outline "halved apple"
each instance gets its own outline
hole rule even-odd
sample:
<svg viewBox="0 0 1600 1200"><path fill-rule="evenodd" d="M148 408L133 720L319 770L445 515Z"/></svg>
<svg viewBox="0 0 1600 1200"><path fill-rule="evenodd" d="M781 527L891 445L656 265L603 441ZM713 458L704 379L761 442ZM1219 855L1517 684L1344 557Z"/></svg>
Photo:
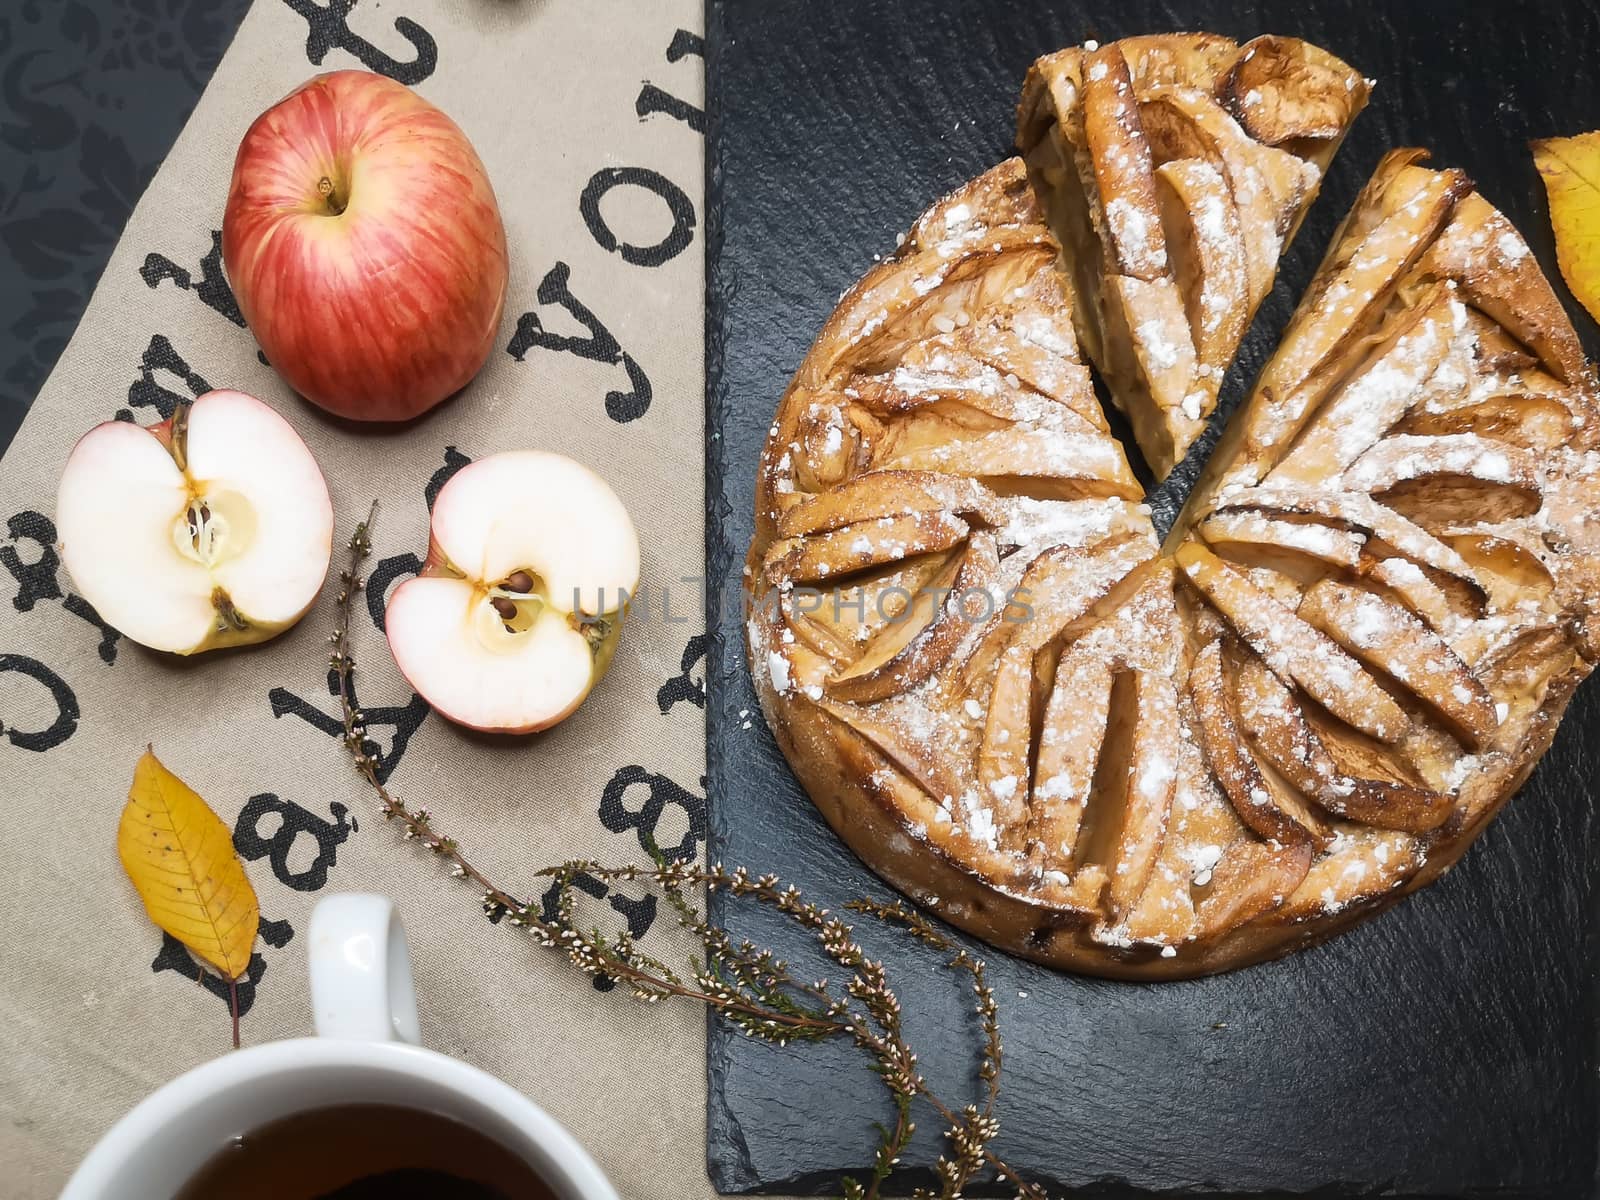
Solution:
<svg viewBox="0 0 1600 1200"><path fill-rule="evenodd" d="M574 712L609 667L627 607L638 585L640 551L635 527L620 500L599 476L563 455L539 451L513 451L478 460L459 470L439 493L432 512L430 550L420 575L397 588L387 606L386 631L397 666L416 690L447 719L485 732L527 733L552 726Z"/></svg>
<svg viewBox="0 0 1600 1200"><path fill-rule="evenodd" d="M331 555L333 514L326 482L305 443L283 418L259 400L235 391L212 391L179 408L171 419L147 428L120 421L105 422L84 435L68 458L59 487L56 518L62 559L79 591L111 626L141 645L182 655L265 641L293 625L312 604L325 578Z"/></svg>

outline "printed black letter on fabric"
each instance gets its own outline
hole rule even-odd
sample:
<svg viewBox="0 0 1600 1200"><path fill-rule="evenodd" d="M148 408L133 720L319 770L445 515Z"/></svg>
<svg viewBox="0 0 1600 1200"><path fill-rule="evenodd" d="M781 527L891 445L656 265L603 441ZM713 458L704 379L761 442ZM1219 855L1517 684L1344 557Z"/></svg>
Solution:
<svg viewBox="0 0 1600 1200"><path fill-rule="evenodd" d="M659 113L684 122L697 132L705 133L706 118L703 110L645 80L636 101L636 112L641 119ZM699 35L680 29L675 32L666 54L667 62L675 63L692 54L704 58L704 40Z"/></svg>
<svg viewBox="0 0 1600 1200"><path fill-rule="evenodd" d="M18 612L29 612L38 600L60 599L62 595L57 576L60 561L55 547L57 532L52 522L42 514L31 510L26 510L10 516L6 527L13 542L27 540L38 546L38 554L29 561L23 559L13 545L0 546L0 562L17 582L18 588L12 603Z"/></svg>
<svg viewBox="0 0 1600 1200"><path fill-rule="evenodd" d="M660 711L664 716L678 702L686 700L702 710L706 704L706 691L704 679L695 677L692 673L694 666L706 658L709 642L709 634L702 633L692 636L687 643L680 662L680 674L669 679L658 689L657 700Z"/></svg>
<svg viewBox="0 0 1600 1200"><path fill-rule="evenodd" d="M395 17L394 28L415 50L415 58L409 62L398 61L349 28L348 17L357 0L329 0L323 5L314 0L284 0L285 4L309 23L306 52L310 64L321 65L329 50L336 47L351 53L365 66L411 87L428 78L436 70L438 56L436 41L424 28L405 16Z"/></svg>
<svg viewBox="0 0 1600 1200"><path fill-rule="evenodd" d="M636 940L644 937L652 927L657 913L656 897L650 893L638 898L629 897L586 872L579 872L573 876L571 886L597 899L606 899L615 912L623 917L630 935ZM558 901L561 889L560 883L553 883L541 897L541 918L548 923L558 918ZM594 988L605 993L615 987L615 980L603 974L592 976ZM497 922L503 911L498 916L491 913L491 921Z"/></svg>
<svg viewBox="0 0 1600 1200"><path fill-rule="evenodd" d="M696 219L692 203L682 189L660 173L641 167L602 168L593 175L580 196L580 213L595 242L606 251L620 254L625 261L633 265L653 267L662 265L678 255L691 243ZM636 187L655 195L665 204L672 223L670 230L654 244L641 246L619 241L601 211L601 202L616 187Z"/></svg>
<svg viewBox="0 0 1600 1200"><path fill-rule="evenodd" d="M569 289L570 269L568 264L558 261L539 283L537 298L539 305L559 305L585 328L588 336L568 336L548 332L536 312L526 312L519 318L515 332L506 351L519 362L524 361L527 351L538 348L560 352L569 351L591 361L623 366L628 376L630 392L611 391L604 397L607 415L621 424L644 416L651 403L652 389L646 374L619 344L593 312L576 298Z"/></svg>
<svg viewBox="0 0 1600 1200"><path fill-rule="evenodd" d="M220 976L202 967L183 945L169 934L163 933L161 948L151 965L152 972L173 971L188 979L197 981L226 1006L231 1004L228 984ZM266 970L266 961L258 950L251 955L246 972L238 981L237 992L238 1012L241 1017L247 1014L253 1005L257 990ZM261 919L258 935L267 946L281 949L292 939L294 931L289 922Z"/></svg>
<svg viewBox="0 0 1600 1200"><path fill-rule="evenodd" d="M154 289L164 280L172 280L180 290L193 290L201 301L239 327L244 328L246 323L225 277L221 260L221 231L211 230L212 247L200 261L200 283L194 286L192 273L165 256L154 252L148 254L139 272L146 285Z"/></svg>
<svg viewBox="0 0 1600 1200"><path fill-rule="evenodd" d="M447 445L444 454L444 465L435 471L426 485L424 491L425 501L430 514L439 493L447 482L461 469L470 464L472 460L452 445Z"/></svg>
<svg viewBox="0 0 1600 1200"><path fill-rule="evenodd" d="M423 698L414 694L404 706L368 706L361 703L351 680L351 703L360 710L368 735L363 738L363 752L376 760L376 774L380 783L384 783L399 764L410 740L431 710ZM278 719L287 714L298 717L332 738L344 739L343 716L324 712L287 688L273 686L268 696L273 716ZM389 728L394 731L389 746L386 750L371 736L374 729ZM339 696L338 673L331 668L327 675L328 695Z"/></svg>
<svg viewBox="0 0 1600 1200"><path fill-rule="evenodd" d="M394 586L405 578L416 575L422 569L423 560L413 553L405 552L384 558L369 572L363 589L370 619L378 632L386 632L386 609L389 592ZM444 464L433 473L424 489L425 502L430 513L439 493L451 477L473 460L450 444L444 451Z"/></svg>
<svg viewBox="0 0 1600 1200"><path fill-rule="evenodd" d="M15 673L32 680L48 693L56 708L55 718L43 729L25 730L11 727L6 714L0 713L0 734L21 750L45 752L65 742L76 730L80 713L78 702L73 691L59 675L39 661L22 655L0 653L0 674Z"/></svg>
<svg viewBox="0 0 1600 1200"><path fill-rule="evenodd" d="M415 553L407 552L383 558L367 575L363 587L370 619L378 632L386 632L386 609L388 593L397 583L420 572L424 563Z"/></svg>
<svg viewBox="0 0 1600 1200"><path fill-rule="evenodd" d="M326 885L329 869L336 864L338 848L357 826L342 803L330 802L329 809L334 821L325 820L294 802L282 800L272 792L251 796L242 809L234 829L233 845L246 862L268 857L272 872L281 884L298 891L316 891ZM316 855L304 870L294 871L288 861L301 834L307 835L316 843ZM263 820L278 819L270 833L262 834L261 827Z"/></svg>
<svg viewBox="0 0 1600 1200"><path fill-rule="evenodd" d="M635 829L641 847L648 852L657 844L656 831L665 809L669 804L679 807L685 815L687 827L679 843L674 847L659 846L661 855L669 861L686 862L694 859L698 844L705 839L707 827L706 799L690 792L663 775L648 772L641 766L631 765L620 768L604 788L598 812L602 825L616 834ZM637 785L643 786L648 792L638 811L630 810L624 802L628 789Z"/></svg>
<svg viewBox="0 0 1600 1200"><path fill-rule="evenodd" d="M611 907L624 918L630 934L635 938L642 938L652 926L656 912L656 898L652 893L636 898L626 896L587 872L579 871L572 878L572 887L597 899L607 899ZM544 922L554 921L558 916L558 900L561 888L559 883L553 883L541 898L541 914Z"/></svg>
<svg viewBox="0 0 1600 1200"><path fill-rule="evenodd" d="M99 657L108 664L115 663L117 655L117 645L121 636L117 630L103 620L93 606L82 597L76 594L68 594L62 603L65 610L94 626L100 633L100 640L97 649Z"/></svg>
<svg viewBox="0 0 1600 1200"><path fill-rule="evenodd" d="M128 400L131 408L155 408L161 419L170 419L180 401L197 397L211 390L210 384L179 355L167 337L154 334L142 356L139 380L129 387ZM187 395L163 387L156 382L156 372L165 372L178 378L187 390ZM134 414L127 408L116 413L117 420L135 421Z"/></svg>
<svg viewBox="0 0 1600 1200"><path fill-rule="evenodd" d="M281 948L287 945L293 936L294 930L287 920L274 921L263 918L259 921L258 935L263 943L272 948Z"/></svg>
<svg viewBox="0 0 1600 1200"><path fill-rule="evenodd" d="M7 529L13 542L30 541L39 547L38 554L25 561L13 545L0 545L0 562L17 582L18 588L12 603L19 612L29 612L39 600L63 599L63 606L69 612L93 625L100 631L99 655L107 664L115 662L120 634L103 620L92 606L80 596L69 593L63 598L59 582L60 561L55 545L58 535L53 522L36 511L26 510L13 515L7 522Z"/></svg>
<svg viewBox="0 0 1600 1200"><path fill-rule="evenodd" d="M705 58L705 45L703 37L688 30L676 30L666 53L667 60L671 63L675 63L690 55L694 55Z"/></svg>
<svg viewBox="0 0 1600 1200"><path fill-rule="evenodd" d="M425 699L413 693L405 706L362 706L351 680L351 703L360 710L369 736L363 739L363 752L375 759L378 782L385 784L403 756L411 738L431 711ZM414 553L406 552L381 559L364 584L368 613L375 627L383 633L388 592L398 581L421 570L422 562ZM268 694L274 717L292 713L331 737L344 738L342 712L326 713L287 688L274 686ZM440 491L453 475L473 460L452 445L445 447L443 465L434 471L424 489L424 498L430 512ZM394 734L386 752L370 735L373 729L390 727ZM339 696L337 671L328 671L329 696Z"/></svg>

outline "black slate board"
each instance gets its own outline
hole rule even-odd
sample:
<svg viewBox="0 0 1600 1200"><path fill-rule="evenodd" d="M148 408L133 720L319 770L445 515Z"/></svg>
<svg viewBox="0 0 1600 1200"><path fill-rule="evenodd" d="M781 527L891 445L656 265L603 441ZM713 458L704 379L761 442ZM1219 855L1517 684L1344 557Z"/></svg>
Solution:
<svg viewBox="0 0 1600 1200"><path fill-rule="evenodd" d="M1378 79L1374 100L1344 147L1230 378L1218 418L1225 418L1273 345L1335 226L1385 147L1428 145L1438 164L1463 166L1529 238L1547 272L1555 272L1547 215L1525 140L1600 126L1600 10L1591 3L1269 3L998 0L711 0L709 7L708 555L712 581L709 731L712 858L777 872L825 904L888 891L837 841L797 787L763 725L745 672L737 575L750 536L754 467L776 400L836 298L932 199L1007 154L1016 87L1035 54L1086 39L1199 27L1243 38L1268 30L1306 36ZM1523 793L1445 880L1323 947L1220 978L1150 987L1065 977L990 951L1008 1057L1000 1151L1053 1191L1552 1196L1594 1195L1599 1119L1595 862L1600 684L1582 688L1554 749ZM879 1085L847 1045L777 1051L710 1023L709 1173L724 1192L823 1191L871 1162L873 1123L890 1115ZM970 996L927 956L873 933L867 947L886 958L934 1089L958 1103L977 1095ZM805 940L768 917L717 901L713 915L805 962ZM937 1121L926 1109L908 1163L928 1165L938 1152ZM1206 438L1160 499L1167 513L1212 443ZM1577 324L1594 352L1594 326L1580 314Z"/></svg>

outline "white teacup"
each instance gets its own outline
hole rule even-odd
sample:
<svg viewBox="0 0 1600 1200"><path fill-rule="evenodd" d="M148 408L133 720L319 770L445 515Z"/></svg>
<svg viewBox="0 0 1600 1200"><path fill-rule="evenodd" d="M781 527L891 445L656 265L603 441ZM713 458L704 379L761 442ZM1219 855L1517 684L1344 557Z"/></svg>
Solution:
<svg viewBox="0 0 1600 1200"><path fill-rule="evenodd" d="M562 1200L618 1200L615 1191L574 1138L531 1100L481 1070L421 1047L413 982L403 928L390 900L378 895L348 893L328 896L317 905L311 921L308 954L316 1036L272 1043L234 1052L201 1066L159 1089L118 1122L90 1152L68 1183L60 1200L168 1200L234 1136L304 1110L355 1103L409 1106L450 1116L475 1128L525 1160Z"/></svg>

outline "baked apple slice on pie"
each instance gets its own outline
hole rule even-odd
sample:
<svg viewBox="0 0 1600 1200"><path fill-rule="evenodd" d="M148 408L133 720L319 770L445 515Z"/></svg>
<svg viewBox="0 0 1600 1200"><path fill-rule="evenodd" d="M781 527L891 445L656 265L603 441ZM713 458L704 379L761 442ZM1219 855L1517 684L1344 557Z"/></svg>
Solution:
<svg viewBox="0 0 1600 1200"><path fill-rule="evenodd" d="M1065 51L1037 63L1022 101L1028 161L1010 159L933 205L894 254L843 295L780 402L759 467L755 535L745 568L751 672L767 720L800 781L836 832L885 879L955 924L1007 949L1059 967L1118 977L1173 978L1229 969L1323 939L1432 880L1461 854L1544 753L1574 689L1600 658L1600 422L1594 377L1562 308L1522 238L1459 171L1426 169L1417 150L1391 153L1359 195L1275 353L1224 435L1163 548L1139 485L1094 396L1088 362L1098 367L1158 469L1170 468L1209 409L1242 331L1367 85L1344 65L1304 42L1181 35Z"/></svg>
<svg viewBox="0 0 1600 1200"><path fill-rule="evenodd" d="M1202 430L1253 314L1273 285L1280 256L1319 189L1323 173L1368 95L1369 83L1345 63L1299 39L1263 35L1242 46L1211 34L1181 34L1070 48L1042 57L1029 70L1018 111L1017 140L1065 254L1078 302L1074 310L1080 341L1131 421L1139 446L1158 478L1166 476Z"/></svg>
<svg viewBox="0 0 1600 1200"><path fill-rule="evenodd" d="M1355 819L1426 835L1426 879L1445 868L1525 776L1548 743L1572 690L1593 666L1600 634L1600 424L1593 375L1561 306L1520 234L1457 171L1425 169L1420 150L1387 155L1357 201L1274 355L1221 441L1170 540L1197 598L1266 661L1331 759L1323 774L1404 802L1396 814L1345 812ZM1238 612L1189 563L1212 560L1295 618L1261 624L1262 603ZM1346 712L1294 675L1297 630L1309 626L1327 641L1319 660L1333 671ZM1447 820L1420 830L1409 814L1436 808L1429 793L1451 799ZM1269 712L1259 666L1242 686ZM1398 705L1409 724L1396 731L1385 716ZM1301 790L1328 791L1302 770Z"/></svg>

